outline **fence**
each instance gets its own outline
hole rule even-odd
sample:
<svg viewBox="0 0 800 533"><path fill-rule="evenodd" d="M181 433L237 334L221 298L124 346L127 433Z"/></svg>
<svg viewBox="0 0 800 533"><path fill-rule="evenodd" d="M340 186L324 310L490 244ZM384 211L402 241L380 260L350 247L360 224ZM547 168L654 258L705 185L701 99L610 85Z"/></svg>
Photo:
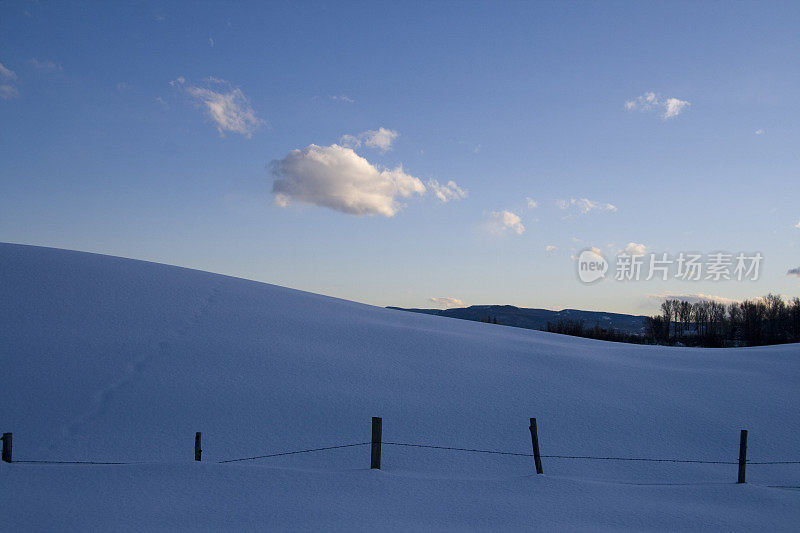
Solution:
<svg viewBox="0 0 800 533"><path fill-rule="evenodd" d="M381 460L382 446L408 447L463 452L505 455L510 456L532 457L537 474L543 474L542 459L617 461L732 465L738 465L737 483L746 483L746 465L775 465L800 464L800 461L747 461L747 447L748 431L743 429L740 433L739 452L738 461L627 457L613 457L540 454L536 418L531 418L529 428L531 436L532 453L525 453L495 450L475 449L414 443L382 441L382 417L372 417L372 437L370 441L275 453L217 461L222 464L308 453L362 446L370 446L370 469L381 469ZM7 463L24 464L64 464L87 465L122 465L137 464L132 462L80 461L20 460L12 460L12 449L13 437L12 433L3 433L2 438L2 461ZM194 461L202 461L202 433L196 432L194 444Z"/></svg>

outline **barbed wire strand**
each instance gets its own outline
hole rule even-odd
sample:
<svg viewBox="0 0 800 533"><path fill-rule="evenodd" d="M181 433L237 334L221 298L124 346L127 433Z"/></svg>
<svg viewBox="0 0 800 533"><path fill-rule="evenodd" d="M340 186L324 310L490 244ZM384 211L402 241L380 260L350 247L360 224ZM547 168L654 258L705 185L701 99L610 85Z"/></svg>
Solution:
<svg viewBox="0 0 800 533"><path fill-rule="evenodd" d="M41 460L12 460L14 464L22 463L23 464L66 464L89 465L119 465L142 464L146 464L144 463L114 462L88 461L63 461Z"/></svg>
<svg viewBox="0 0 800 533"><path fill-rule="evenodd" d="M540 458L575 460L596 460L619 461L684 463L695 464L715 464L736 465L739 461L720 461L706 460L616 457L565 455L557 455L541 454ZM493 450L467 448L386 441L381 441L382 445L433 449L453 451L492 454L523 457L534 457L534 454ZM315 452L368 445L373 443L367 442L348 444L276 453L218 461L218 464L230 463ZM62 461L40 460L18 460L12 462L19 464L63 464L86 465L119 465L148 464L150 463L90 461ZM746 461L747 465L777 465L800 464L800 461Z"/></svg>
<svg viewBox="0 0 800 533"><path fill-rule="evenodd" d="M252 460L266 458L282 456L305 453L344 448L371 444L371 442L363 442L361 443L357 443L333 446L318 448L294 451L276 453L258 456L225 460L217 462L220 464Z"/></svg>

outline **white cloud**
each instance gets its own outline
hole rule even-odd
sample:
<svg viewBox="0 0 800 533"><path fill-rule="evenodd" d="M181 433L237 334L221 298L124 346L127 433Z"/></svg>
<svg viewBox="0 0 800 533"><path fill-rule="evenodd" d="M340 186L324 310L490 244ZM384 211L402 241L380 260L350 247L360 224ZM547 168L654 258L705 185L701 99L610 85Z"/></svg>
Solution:
<svg viewBox="0 0 800 533"><path fill-rule="evenodd" d="M436 179L430 179L427 184L434 194L441 202L445 203L451 200L456 200L466 198L468 195L468 191L459 187L453 180L448 181L446 185L440 185Z"/></svg>
<svg viewBox="0 0 800 533"><path fill-rule="evenodd" d="M529 197L526 198L526 203L528 208L534 208L538 207L538 202Z"/></svg>
<svg viewBox="0 0 800 533"><path fill-rule="evenodd" d="M31 63L34 67L41 70L50 71L56 71L54 70L62 71L63 67L59 64L54 63L53 61L47 60L37 60L36 58L32 58Z"/></svg>
<svg viewBox="0 0 800 533"><path fill-rule="evenodd" d="M399 136L398 132L381 127L377 130L370 130L362 132L356 136L350 135L343 135L340 139L339 144L344 147L355 149L363 145L370 148L376 148L383 152L388 151L395 139Z"/></svg>
<svg viewBox="0 0 800 533"><path fill-rule="evenodd" d="M800 277L800 267L796 267L798 268L793 268L788 270L786 275L795 276Z"/></svg>
<svg viewBox="0 0 800 533"><path fill-rule="evenodd" d="M13 81L17 79L16 73L12 70L6 67L0 62L0 79L5 80L9 80Z"/></svg>
<svg viewBox="0 0 800 533"><path fill-rule="evenodd" d="M265 122L258 118L249 101L239 88L232 87L227 81L212 77L208 77L204 80L218 89L189 85L185 85L186 81L182 76L170 82L170 84L181 88L205 109L207 115L216 125L221 136L227 131L241 134L248 138Z"/></svg>
<svg viewBox="0 0 800 533"><path fill-rule="evenodd" d="M398 198L405 198L426 193L426 189L421 180L404 172L401 166L394 169L379 169L357 154L350 148L337 145L319 146L313 144L301 150L292 150L284 159L272 162L275 179L272 190L277 205L285 207L293 200L328 208L354 215L382 215L388 217L394 216L401 207L397 202Z"/></svg>
<svg viewBox="0 0 800 533"><path fill-rule="evenodd" d="M798 223L793 227L800 229L800 221L798 221Z"/></svg>
<svg viewBox="0 0 800 533"><path fill-rule="evenodd" d="M758 129L754 131L755 135L763 135L765 134L765 130L763 129Z"/></svg>
<svg viewBox="0 0 800 533"><path fill-rule="evenodd" d="M0 98L5 100L14 98L18 97L19 93L17 89L12 85L0 85Z"/></svg>
<svg viewBox="0 0 800 533"><path fill-rule="evenodd" d="M340 95L338 96L334 95L329 97L334 101L350 103L354 103L354 99L351 98L345 95Z"/></svg>
<svg viewBox="0 0 800 533"><path fill-rule="evenodd" d="M629 111L638 111L643 112L658 111L662 119L669 119L679 115L691 105L690 102L673 97L665 98L653 92L647 92L647 93L625 103L625 108Z"/></svg>
<svg viewBox="0 0 800 533"><path fill-rule="evenodd" d="M551 254L555 252L557 249L558 248L554 245L546 245L545 247L545 251L547 254Z"/></svg>
<svg viewBox="0 0 800 533"><path fill-rule="evenodd" d="M215 40L211 37L209 37L209 44L212 49L215 45Z"/></svg>
<svg viewBox="0 0 800 533"><path fill-rule="evenodd" d="M569 200L557 200L557 204L560 209L566 210L572 207L579 209L582 214L586 214L594 210L615 212L617 211L617 207L609 203L596 202L586 198L575 199L574 197Z"/></svg>
<svg viewBox="0 0 800 533"><path fill-rule="evenodd" d="M525 229L520 217L514 213L504 210L505 211L493 212L490 213L489 227L493 233L500 234L510 232L520 235L524 233Z"/></svg>
<svg viewBox="0 0 800 533"><path fill-rule="evenodd" d="M632 256L640 256L645 255L646 251L646 247L644 244L629 242L626 246L624 252Z"/></svg>
<svg viewBox="0 0 800 533"><path fill-rule="evenodd" d="M666 109L663 115L663 118L666 119L672 118L679 115L682 111L690 105L689 101L680 100L676 98L668 98L665 103Z"/></svg>
<svg viewBox="0 0 800 533"><path fill-rule="evenodd" d="M724 304L737 303L741 301L739 300L718 296L700 293L687 293L683 294L679 293L668 293L652 294L647 294L646 297L650 299L662 301L666 299L674 299L687 301L693 303L704 301L713 301Z"/></svg>
<svg viewBox="0 0 800 533"><path fill-rule="evenodd" d="M430 297L429 301L445 308L446 309L456 307L465 307L465 303L461 300L457 298L449 297Z"/></svg>

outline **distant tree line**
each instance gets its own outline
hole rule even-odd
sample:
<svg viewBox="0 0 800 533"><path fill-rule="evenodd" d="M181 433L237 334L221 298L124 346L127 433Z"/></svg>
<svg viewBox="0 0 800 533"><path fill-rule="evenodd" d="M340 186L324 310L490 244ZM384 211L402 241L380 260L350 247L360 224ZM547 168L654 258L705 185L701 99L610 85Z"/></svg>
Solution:
<svg viewBox="0 0 800 533"><path fill-rule="evenodd" d="M642 334L628 333L613 329L601 328L598 323L590 328L582 320L562 319L547 325L546 331L575 336L611 341L632 343L710 347L741 347L800 342L800 298L796 297L787 302L777 295L770 294L762 298L726 304L713 301L690 302L676 299L667 299L661 305L661 314L645 318L645 328Z"/></svg>
<svg viewBox="0 0 800 533"><path fill-rule="evenodd" d="M646 336L648 340L660 344L679 344L710 347L754 346L800 342L800 298L795 297L787 303L781 296L769 294L762 298L731 303L727 305L712 301L701 301L693 303L675 299L667 299L661 305L661 314L646 318Z"/></svg>

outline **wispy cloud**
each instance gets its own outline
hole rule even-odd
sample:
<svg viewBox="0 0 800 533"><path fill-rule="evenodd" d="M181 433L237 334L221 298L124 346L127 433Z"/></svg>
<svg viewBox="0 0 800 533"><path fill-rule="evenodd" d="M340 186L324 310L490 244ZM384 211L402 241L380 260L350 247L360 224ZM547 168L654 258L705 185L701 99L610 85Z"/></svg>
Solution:
<svg viewBox="0 0 800 533"><path fill-rule="evenodd" d="M429 301L445 308L445 309L459 307L465 307L465 303L460 299L452 297L430 297Z"/></svg>
<svg viewBox="0 0 800 533"><path fill-rule="evenodd" d="M0 62L0 81L4 81L8 83L0 84L0 99L6 100L18 97L19 93L13 82L17 80L17 74L12 70L6 67Z"/></svg>
<svg viewBox="0 0 800 533"><path fill-rule="evenodd" d="M666 120L677 116L687 109L691 104L687 101L672 97L665 98L653 92L648 92L625 103L625 108L629 111L649 112L654 111L658 113L660 117Z"/></svg>
<svg viewBox="0 0 800 533"><path fill-rule="evenodd" d="M754 131L755 135L763 135L765 134L765 130L763 129L758 129Z"/></svg>
<svg viewBox="0 0 800 533"><path fill-rule="evenodd" d="M525 227L522 222L520 216L507 210L491 212L489 216L489 228L492 233L498 234L513 233L519 235L523 234L525 231Z"/></svg>
<svg viewBox="0 0 800 533"><path fill-rule="evenodd" d="M293 150L283 159L272 162L274 180L272 191L277 205L285 208L293 200L328 208L352 215L382 215L388 217L394 216L401 208L398 199L424 194L427 190L421 180L404 172L402 166L392 169L379 169L349 148L337 145L319 146L313 144L301 150Z"/></svg>
<svg viewBox="0 0 800 533"><path fill-rule="evenodd" d="M61 71L64 69L61 65L49 60L39 60L36 58L32 58L31 63L34 67L40 70L47 71Z"/></svg>
<svg viewBox="0 0 800 533"><path fill-rule="evenodd" d="M434 179L430 179L428 182L428 186L433 192L437 199L444 203L448 202L452 200L457 200L465 198L468 196L468 191L460 187L452 180L448 181L446 185L440 185L438 181Z"/></svg>
<svg viewBox="0 0 800 533"><path fill-rule="evenodd" d="M350 103L354 103L354 99L351 98L345 95L334 95L329 97L333 100L335 101Z"/></svg>
<svg viewBox="0 0 800 533"><path fill-rule="evenodd" d="M798 223L793 227L800 229L800 221L798 221Z"/></svg>
<svg viewBox="0 0 800 533"><path fill-rule="evenodd" d="M0 80L13 81L17 80L17 76L14 71L6 67L0 62Z"/></svg>
<svg viewBox="0 0 800 533"><path fill-rule="evenodd" d="M551 255L557 250L557 247L554 245L547 245L546 244L545 249L546 254Z"/></svg>
<svg viewBox="0 0 800 533"><path fill-rule="evenodd" d="M568 200L557 200L556 204L560 209L565 210L575 209L579 210L582 214L586 214L592 211L604 211L615 212L617 211L617 207L609 203L596 202L587 198L582 198L578 199L572 198Z"/></svg>
<svg viewBox="0 0 800 533"><path fill-rule="evenodd" d="M356 149L361 147L362 145L371 148L375 148L383 152L389 151L395 139L399 136L398 132L380 126L378 130L371 130L365 131L356 135L343 135L340 139L339 144L347 148Z"/></svg>
<svg viewBox="0 0 800 533"><path fill-rule="evenodd" d="M527 207L532 209L533 208L537 208L539 203L535 200L527 196L526 201Z"/></svg>
<svg viewBox="0 0 800 533"><path fill-rule="evenodd" d="M234 87L228 82L219 78L209 77L205 79L206 86L200 86L187 84L185 78L179 76L176 80L171 81L170 85L180 88L205 110L207 116L216 124L218 132L222 135L226 132L238 133L248 138L260 127L264 124L264 121L258 118L248 99L238 87Z"/></svg>

